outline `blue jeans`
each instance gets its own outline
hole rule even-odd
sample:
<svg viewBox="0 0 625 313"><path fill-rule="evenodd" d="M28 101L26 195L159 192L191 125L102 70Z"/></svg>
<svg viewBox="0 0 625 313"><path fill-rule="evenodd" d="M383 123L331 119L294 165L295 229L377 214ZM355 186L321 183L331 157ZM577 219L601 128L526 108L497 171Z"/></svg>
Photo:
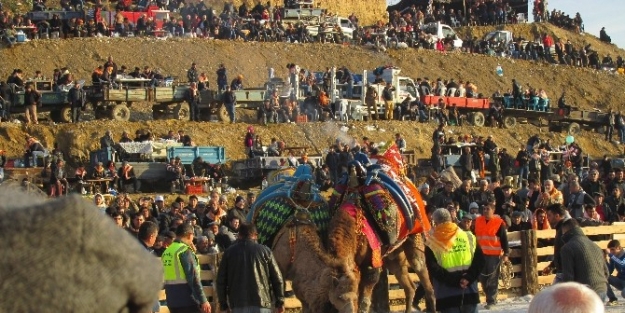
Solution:
<svg viewBox="0 0 625 313"><path fill-rule="evenodd" d="M225 103L225 106L228 113L229 117L231 121L231 123L235 123L235 104L233 103Z"/></svg>
<svg viewBox="0 0 625 313"><path fill-rule="evenodd" d="M530 166L527 165L519 167L519 172L518 185L520 188L523 179L527 179L528 177L529 171L529 167Z"/></svg>
<svg viewBox="0 0 625 313"><path fill-rule="evenodd" d="M442 313L477 313L478 311L478 305L476 304L469 304L467 305L460 306L458 307L450 308L443 310L439 311Z"/></svg>
<svg viewBox="0 0 625 313"><path fill-rule="evenodd" d="M613 276L609 276L608 279L608 285L607 296L610 302L611 301L617 300L617 298L612 289L611 286L614 286L616 289L621 290L621 297L622 295L625 299L625 280L623 280L617 277Z"/></svg>

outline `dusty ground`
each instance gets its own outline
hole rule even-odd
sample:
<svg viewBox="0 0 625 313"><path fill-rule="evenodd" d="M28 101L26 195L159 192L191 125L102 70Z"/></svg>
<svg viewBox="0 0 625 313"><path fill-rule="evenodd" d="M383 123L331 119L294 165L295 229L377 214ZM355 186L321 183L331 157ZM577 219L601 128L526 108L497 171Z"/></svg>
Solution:
<svg viewBox="0 0 625 313"><path fill-rule="evenodd" d="M0 76L6 77L12 68L22 68L27 74L41 69L46 76L51 76L53 69L66 66L79 78L89 78L92 70L112 54L118 65L137 66L150 65L172 75L183 78L191 62L197 62L201 71L207 72L212 83L216 80L215 71L219 63L225 63L230 78L242 72L247 86L259 86L264 82L269 67L275 68L277 75L285 76L287 63L294 62L313 70L322 70L327 66L346 65L354 71L369 70L384 64L392 64L401 68L404 74L412 77L451 78L470 80L478 86L480 92L489 94L497 89L508 90L512 78L545 89L553 97L565 89L578 105L587 108L598 107L603 109L610 107L622 109L625 77L582 69L538 64L525 61L514 61L485 56L457 53L443 54L431 51L392 50L387 53L374 52L362 47L314 44L250 43L193 39L178 39L162 40L135 38L127 39L93 38L89 39L35 41L12 48L0 50L0 56L7 66L0 69ZM177 121L149 121L151 114L149 104L133 105L131 122L94 121L75 125L41 125L29 127L4 123L0 127L0 149L7 150L7 155L15 157L22 153L24 135L29 133L38 137L50 148L56 140L61 148L75 160L88 158L88 151L99 148L99 138L107 128L113 130L117 139L123 129L132 133L141 127L162 135L168 130L185 129L199 145L225 145L228 159L244 158L242 141L247 124L192 123ZM358 138L366 136L377 142L392 139L395 132L401 132L407 138L409 149L417 149L419 157L427 157L431 146L430 139L434 126L407 122L380 122L375 130L367 130L368 123L358 122L350 125L347 135ZM267 143L274 136L290 145L309 145L319 152L330 144L339 133L337 124L310 123L302 125L274 125L256 128ZM538 131L534 126L521 125L512 131L486 128L450 127L454 133L494 134L499 144L515 151L532 134ZM577 139L585 150L595 157L605 154L620 154L622 150L615 145L604 142L598 134L583 132ZM528 24L521 26L511 26L515 32L549 31L555 34L567 33L567 38L582 42L590 37L573 34L552 26ZM562 133L548 133L545 128L542 136L561 142L566 136ZM497 77L494 70L498 62L504 67L504 78ZM594 47L608 50L614 47L593 42ZM484 32L489 29L475 28L474 32Z"/></svg>

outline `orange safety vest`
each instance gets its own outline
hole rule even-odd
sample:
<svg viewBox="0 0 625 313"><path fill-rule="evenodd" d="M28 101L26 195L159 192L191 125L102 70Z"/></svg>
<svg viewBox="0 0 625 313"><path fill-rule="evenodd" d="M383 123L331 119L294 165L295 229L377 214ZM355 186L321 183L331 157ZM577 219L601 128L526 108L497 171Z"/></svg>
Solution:
<svg viewBox="0 0 625 313"><path fill-rule="evenodd" d="M502 250L500 240L497 234L503 222L501 218L497 217L493 217L487 222L484 216L481 216L476 219L475 230L477 240L482 250L484 255L493 256L501 256Z"/></svg>

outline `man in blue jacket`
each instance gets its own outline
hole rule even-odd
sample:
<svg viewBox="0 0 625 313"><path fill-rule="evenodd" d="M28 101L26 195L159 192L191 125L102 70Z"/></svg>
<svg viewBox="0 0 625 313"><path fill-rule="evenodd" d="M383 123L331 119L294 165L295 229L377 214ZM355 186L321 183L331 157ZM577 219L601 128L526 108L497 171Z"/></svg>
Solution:
<svg viewBox="0 0 625 313"><path fill-rule="evenodd" d="M611 287L612 286L616 288L621 291L621 296L625 297L625 251L618 240L613 240L608 243L608 270L609 274L608 279L609 287L608 285L607 295L609 300L609 304L614 304L618 301ZM618 271L617 272L617 276L613 276L611 275L614 270Z"/></svg>

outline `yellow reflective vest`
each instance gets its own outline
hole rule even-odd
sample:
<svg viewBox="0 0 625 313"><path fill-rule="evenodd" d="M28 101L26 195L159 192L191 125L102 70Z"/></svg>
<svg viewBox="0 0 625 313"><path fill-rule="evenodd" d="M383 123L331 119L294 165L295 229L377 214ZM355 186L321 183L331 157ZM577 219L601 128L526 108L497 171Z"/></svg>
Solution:
<svg viewBox="0 0 625 313"><path fill-rule="evenodd" d="M164 252L161 257L161 260L163 264L165 285L180 284L187 284L186 274L185 273L179 258L182 253L186 252L189 248L189 246L183 243L174 241ZM199 263L196 255L194 253L193 255L196 260L197 267L197 273L200 273Z"/></svg>
<svg viewBox="0 0 625 313"><path fill-rule="evenodd" d="M446 252L434 253L438 264L445 269L450 272L466 270L470 267L476 247L476 237L473 235L466 232L459 228L457 231L454 243L451 249Z"/></svg>

